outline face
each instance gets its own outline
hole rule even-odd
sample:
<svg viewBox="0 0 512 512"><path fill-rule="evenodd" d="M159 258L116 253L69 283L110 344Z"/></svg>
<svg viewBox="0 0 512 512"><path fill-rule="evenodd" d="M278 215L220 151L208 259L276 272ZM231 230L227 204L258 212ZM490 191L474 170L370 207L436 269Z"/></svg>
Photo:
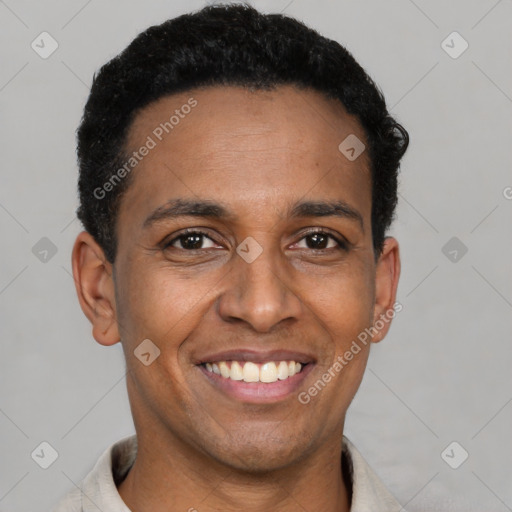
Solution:
<svg viewBox="0 0 512 512"><path fill-rule="evenodd" d="M360 345L360 350L339 372L333 369L359 335L394 303L399 267L397 243L390 238L376 263L372 244L370 171L366 152L350 162L337 147L351 133L367 144L360 124L340 104L317 93L283 86L271 92L254 92L234 87L197 89L157 100L137 114L127 140L130 153L145 145L153 146L132 171L130 186L121 201L117 223L118 253L111 274L107 263L101 286L108 290L101 304L111 320L106 329L95 328L95 338L104 345L122 341L129 371L128 391L137 430L163 434L176 446L228 466L257 471L282 468L313 453L340 445L345 413L360 384L368 356L369 344ZM150 349L145 365L133 353L145 339L161 351L156 359ZM331 379L307 401L298 399L331 369ZM171 128L161 126L177 111ZM385 336L385 327L373 341Z"/></svg>

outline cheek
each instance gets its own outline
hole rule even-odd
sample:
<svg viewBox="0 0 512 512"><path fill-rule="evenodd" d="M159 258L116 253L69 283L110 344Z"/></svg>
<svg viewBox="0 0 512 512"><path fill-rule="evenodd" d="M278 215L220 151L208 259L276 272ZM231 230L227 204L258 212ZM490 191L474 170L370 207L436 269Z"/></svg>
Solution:
<svg viewBox="0 0 512 512"><path fill-rule="evenodd" d="M180 343L201 316L204 309L204 304L208 302L215 292L215 284L219 279L204 273L201 278L187 278L177 275L164 268L155 267L149 270L132 269L125 273L125 277L118 287L118 302L117 313L124 341L131 345L136 344L146 338L152 339L163 349Z"/></svg>
<svg viewBox="0 0 512 512"><path fill-rule="evenodd" d="M371 291L365 286L340 281L334 283L337 287L324 290L318 302L319 306L316 310L318 315L317 322L329 330L330 343L327 357L319 367L316 379L310 388L305 390L308 396L318 396L316 406L331 418L333 424L337 425L339 419L349 407L361 383L367 363L370 347L370 338L365 334L365 330L371 325L372 309Z"/></svg>
<svg viewBox="0 0 512 512"><path fill-rule="evenodd" d="M162 407L185 409L188 405L186 396L187 384L184 371L178 360L180 353L179 348L197 323L200 300L206 293L202 284L190 282L186 285L179 279L162 269L138 270L134 268L125 273L125 278L118 289L119 302L118 307L118 315L127 365L130 369L133 379L133 400L142 400L145 406L156 410ZM134 353L144 340L149 340L158 347L159 353L148 366L141 363ZM156 352L152 352L150 358L153 358ZM154 350L150 344L150 351Z"/></svg>
<svg viewBox="0 0 512 512"><path fill-rule="evenodd" d="M340 380L344 386L348 386L347 395L353 397L358 388L366 367L370 345L370 338L366 330L372 325L374 302L374 283L371 278L370 272L363 271L347 280L342 290L338 295L339 299L337 311L331 310L333 329L339 334L336 343L336 353L333 364L340 376Z"/></svg>
<svg viewBox="0 0 512 512"><path fill-rule="evenodd" d="M340 272L316 282L315 286L311 283L303 288L304 296L308 298L321 325L325 326L338 342L338 350L342 349L348 340L356 339L359 333L371 325L373 316L374 298L374 284L369 275L364 269L355 266L349 270L344 269Z"/></svg>

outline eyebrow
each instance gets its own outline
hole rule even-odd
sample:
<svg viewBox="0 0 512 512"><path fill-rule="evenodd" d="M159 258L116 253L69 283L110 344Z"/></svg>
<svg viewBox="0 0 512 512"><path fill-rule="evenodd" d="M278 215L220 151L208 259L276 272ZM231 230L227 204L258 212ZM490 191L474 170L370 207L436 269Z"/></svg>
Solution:
<svg viewBox="0 0 512 512"><path fill-rule="evenodd" d="M150 214L145 220L143 224L144 229L150 228L153 224L163 220L173 219L187 216L231 220L237 217L228 208L214 201L206 199L202 200L174 199L169 201L164 205L159 207ZM362 230L364 233L364 224L362 215L359 211L342 200L335 200L333 201L303 201L294 204L288 214L288 218L321 217L333 216L356 221L360 224Z"/></svg>
<svg viewBox="0 0 512 512"><path fill-rule="evenodd" d="M169 201L164 205L153 211L146 219L143 224L143 228L148 228L155 223L163 220L186 216L202 217L220 219L233 217L225 207L211 200L197 200L175 199Z"/></svg>
<svg viewBox="0 0 512 512"><path fill-rule="evenodd" d="M363 216L359 211L342 200L336 200L334 201L307 201L296 203L293 207L289 215L291 218L314 217L319 217L334 216L356 221L359 223L362 230L364 233L364 227Z"/></svg>

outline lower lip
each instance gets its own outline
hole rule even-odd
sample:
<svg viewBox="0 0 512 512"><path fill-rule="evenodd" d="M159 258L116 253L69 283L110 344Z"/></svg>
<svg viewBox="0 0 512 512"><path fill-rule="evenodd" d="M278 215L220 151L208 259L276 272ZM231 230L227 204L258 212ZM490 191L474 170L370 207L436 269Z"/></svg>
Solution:
<svg viewBox="0 0 512 512"><path fill-rule="evenodd" d="M236 381L208 371L203 365L197 365L202 372L216 388L233 398L244 402L255 403L269 403L283 400L296 393L301 384L314 366L313 362L303 366L302 370L297 374L284 380L279 380L275 382L269 383L256 382L248 383L242 380Z"/></svg>

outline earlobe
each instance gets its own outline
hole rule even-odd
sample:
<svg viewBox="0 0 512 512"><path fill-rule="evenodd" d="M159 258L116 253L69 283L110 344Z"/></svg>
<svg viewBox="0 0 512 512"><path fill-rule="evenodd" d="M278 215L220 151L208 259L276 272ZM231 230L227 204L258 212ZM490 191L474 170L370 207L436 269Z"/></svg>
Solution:
<svg viewBox="0 0 512 512"><path fill-rule="evenodd" d="M389 330L392 319L395 314L394 308L401 266L400 264L399 245L396 239L392 237L386 237L381 255L378 260L376 268L375 298L374 317L374 335L371 342L379 342L384 338Z"/></svg>
<svg viewBox="0 0 512 512"><path fill-rule="evenodd" d="M116 315L115 292L112 274L112 266L106 258L102 249L88 232L84 231L77 236L72 253L72 267L76 290L82 310L91 323L93 336L97 342L103 345L112 345L120 341Z"/></svg>

